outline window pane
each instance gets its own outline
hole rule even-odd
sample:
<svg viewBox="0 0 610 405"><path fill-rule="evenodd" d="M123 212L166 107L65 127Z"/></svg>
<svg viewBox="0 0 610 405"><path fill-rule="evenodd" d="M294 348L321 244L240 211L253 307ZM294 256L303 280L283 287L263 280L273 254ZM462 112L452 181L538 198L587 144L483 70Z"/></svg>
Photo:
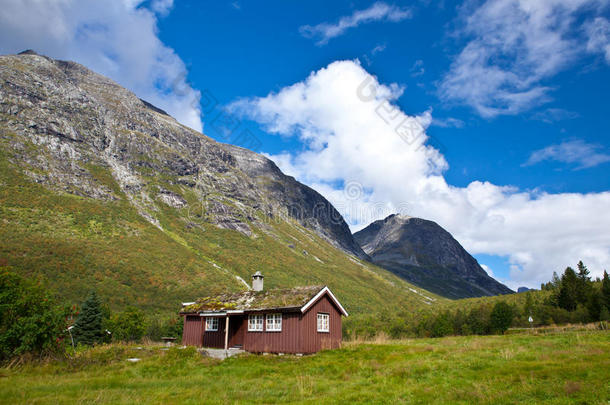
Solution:
<svg viewBox="0 0 610 405"><path fill-rule="evenodd" d="M317 330L320 332L329 332L329 314L319 314L321 313L317 314Z"/></svg>
<svg viewBox="0 0 610 405"><path fill-rule="evenodd" d="M263 331L263 315L249 315L248 322L248 330L251 331Z"/></svg>

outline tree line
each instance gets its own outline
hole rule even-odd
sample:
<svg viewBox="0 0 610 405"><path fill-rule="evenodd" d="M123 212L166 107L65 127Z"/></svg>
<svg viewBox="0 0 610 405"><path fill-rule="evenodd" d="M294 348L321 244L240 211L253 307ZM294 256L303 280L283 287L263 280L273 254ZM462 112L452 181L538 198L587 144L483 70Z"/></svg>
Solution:
<svg viewBox="0 0 610 405"><path fill-rule="evenodd" d="M381 333L395 339L410 337L438 337L450 335L472 335L501 334L511 327L525 327L606 321L610 321L610 278L605 270L601 279L592 280L586 266L580 261L577 265L577 270L567 267L561 277L554 273L551 281L541 285L541 291L527 291L523 299L501 299L497 302L497 297L481 299L479 303L467 303L468 300L454 302L457 308L438 311L427 309L417 311L399 310L394 313L386 313L347 318L343 324L343 333L345 338L372 338Z"/></svg>

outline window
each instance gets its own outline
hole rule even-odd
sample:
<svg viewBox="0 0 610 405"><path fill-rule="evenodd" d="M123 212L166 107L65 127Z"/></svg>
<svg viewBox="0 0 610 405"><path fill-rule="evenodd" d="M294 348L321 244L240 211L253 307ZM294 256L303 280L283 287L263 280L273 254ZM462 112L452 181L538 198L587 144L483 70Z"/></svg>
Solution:
<svg viewBox="0 0 610 405"><path fill-rule="evenodd" d="M322 313L318 313L317 316L317 331L320 332L329 332L329 314Z"/></svg>
<svg viewBox="0 0 610 405"><path fill-rule="evenodd" d="M282 329L282 315L281 313L278 313L274 314L267 314L266 317L266 331L270 332L277 331L281 331Z"/></svg>
<svg viewBox="0 0 610 405"><path fill-rule="evenodd" d="M205 330L208 331L218 331L218 323L219 325L218 318L216 317L206 317L206 321Z"/></svg>
<svg viewBox="0 0 610 405"><path fill-rule="evenodd" d="M263 331L263 315L249 315L248 320L248 331Z"/></svg>

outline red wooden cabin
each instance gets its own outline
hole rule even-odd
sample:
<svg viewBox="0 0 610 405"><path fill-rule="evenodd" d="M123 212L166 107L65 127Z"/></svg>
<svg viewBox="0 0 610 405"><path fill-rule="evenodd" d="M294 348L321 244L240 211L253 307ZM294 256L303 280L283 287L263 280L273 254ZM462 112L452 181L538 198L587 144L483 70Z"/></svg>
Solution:
<svg viewBox="0 0 610 405"><path fill-rule="evenodd" d="M237 293L230 293L212 297L208 297L184 305L181 314L184 318L183 344L209 348L240 348L249 352L289 353L298 354L314 353L322 349L340 348L342 338L341 323L341 316L348 316L348 314L327 286L299 287L288 289L262 290L262 276L258 271L253 277L253 290Z"/></svg>

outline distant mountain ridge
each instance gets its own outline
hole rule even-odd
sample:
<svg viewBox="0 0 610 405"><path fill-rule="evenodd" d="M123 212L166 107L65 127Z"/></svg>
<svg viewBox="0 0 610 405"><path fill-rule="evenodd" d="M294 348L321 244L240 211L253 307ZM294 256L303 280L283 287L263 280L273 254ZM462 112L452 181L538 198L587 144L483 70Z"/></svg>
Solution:
<svg viewBox="0 0 610 405"><path fill-rule="evenodd" d="M510 289L489 276L472 256L445 230L433 221L394 214L382 220L375 221L365 228L354 234L354 238L371 258L372 262L423 288L449 298L463 298L514 293Z"/></svg>

